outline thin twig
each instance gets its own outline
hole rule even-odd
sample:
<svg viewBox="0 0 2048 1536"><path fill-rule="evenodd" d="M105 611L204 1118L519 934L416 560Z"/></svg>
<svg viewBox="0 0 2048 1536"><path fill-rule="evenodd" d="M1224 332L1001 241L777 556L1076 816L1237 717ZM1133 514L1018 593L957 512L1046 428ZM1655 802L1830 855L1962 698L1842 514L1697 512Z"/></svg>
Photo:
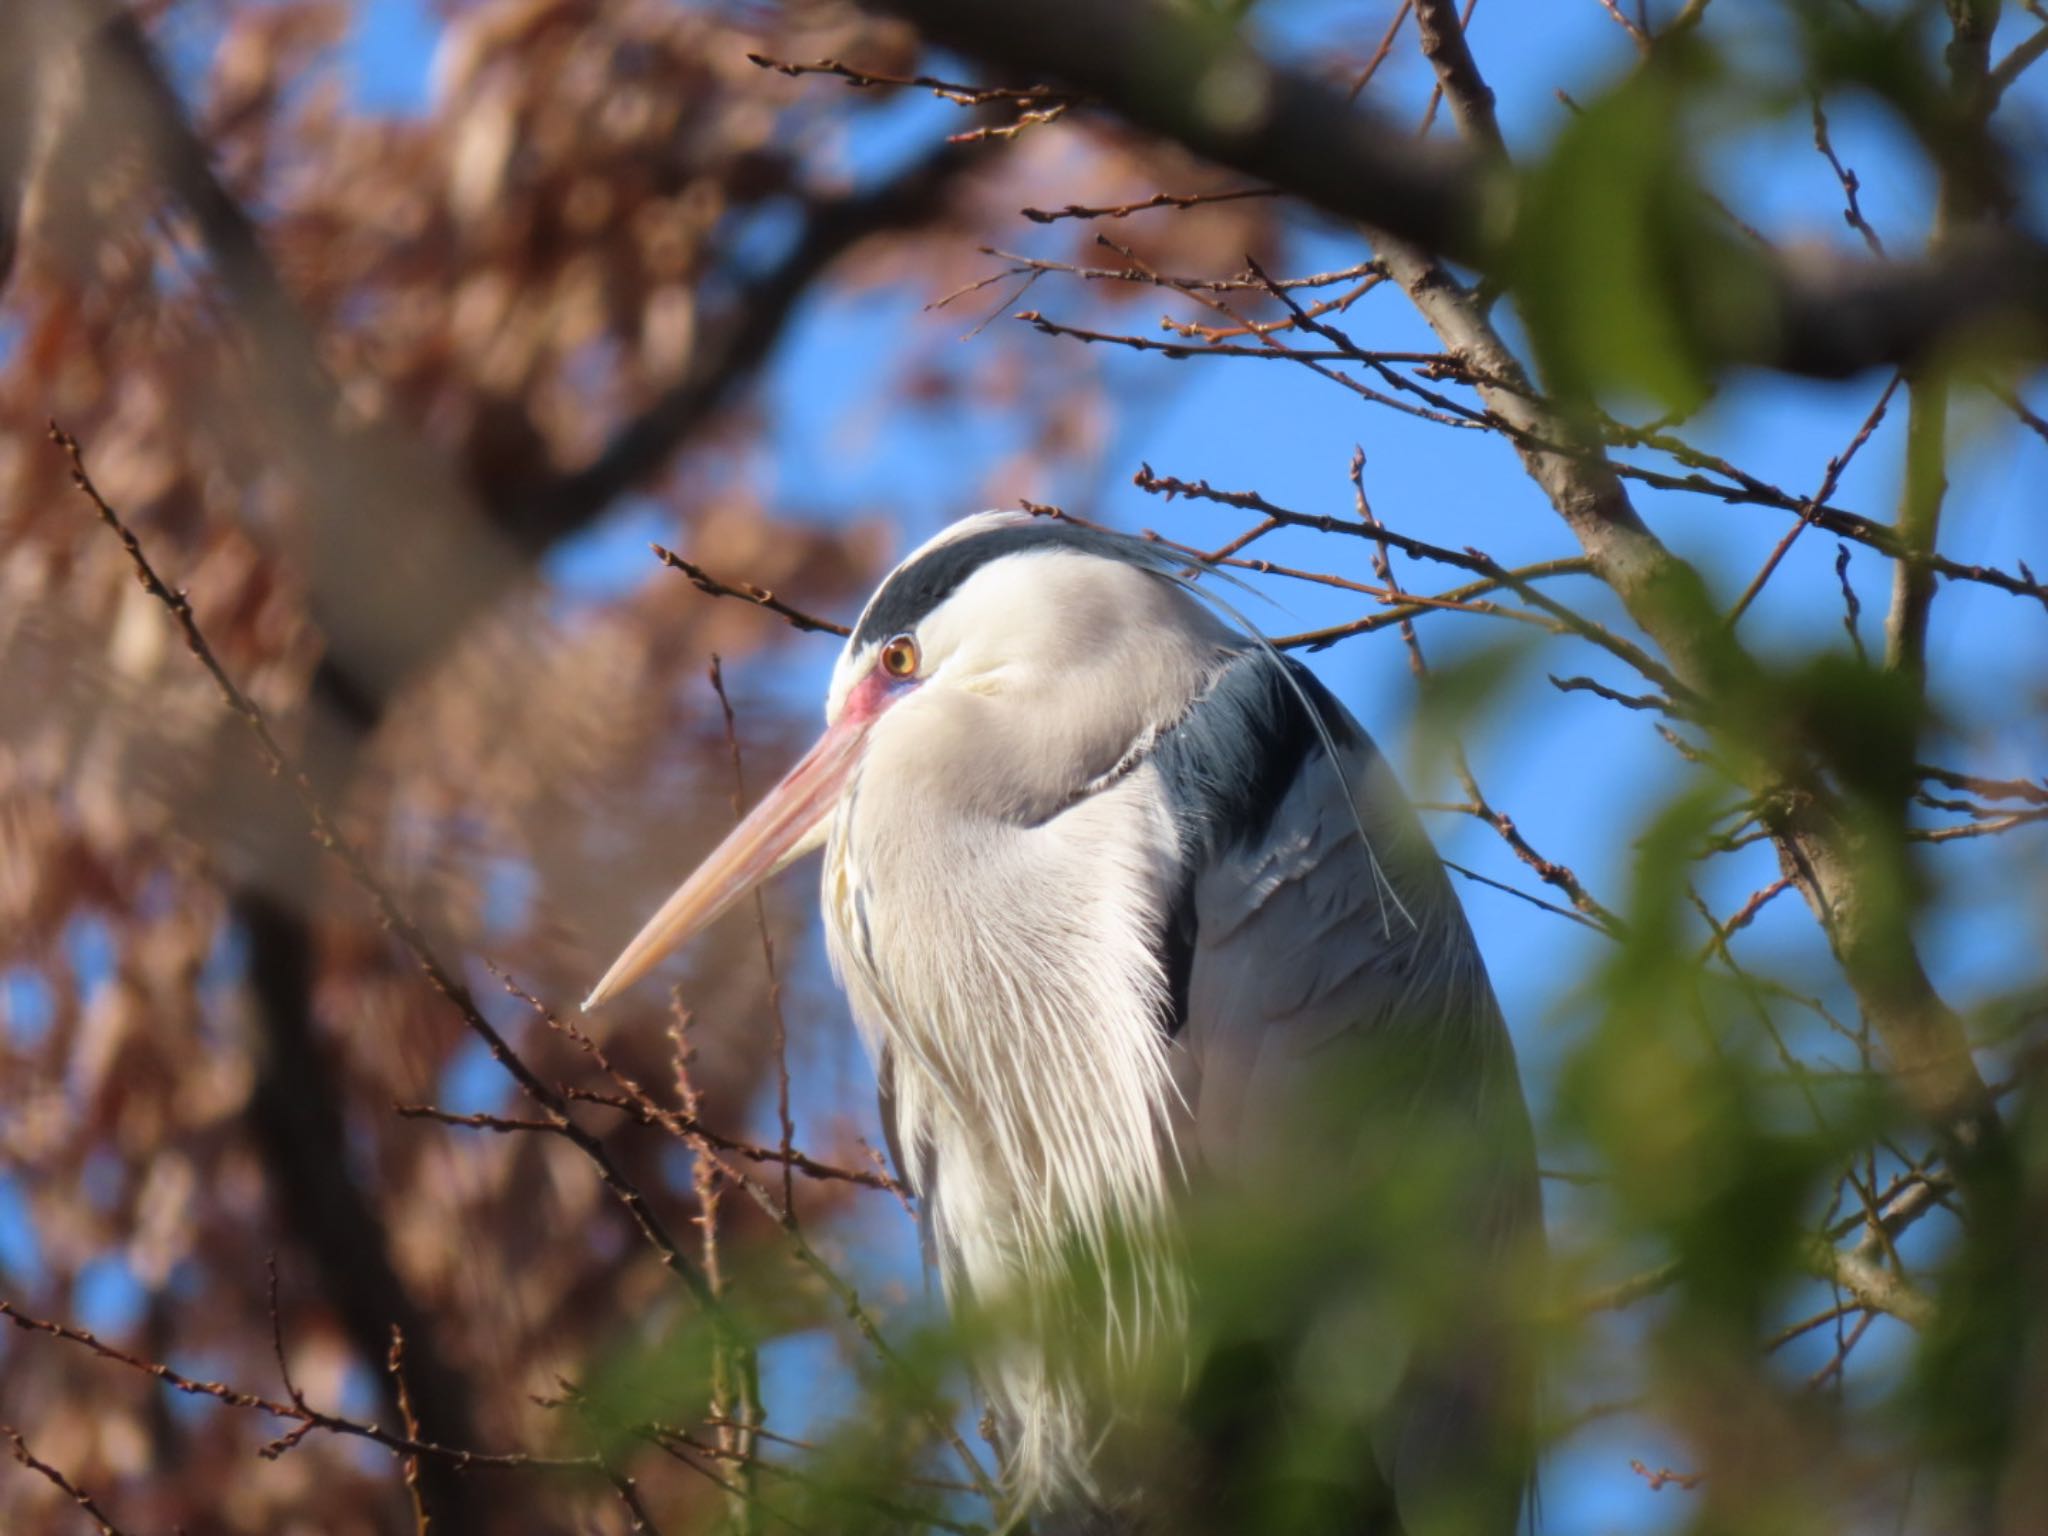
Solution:
<svg viewBox="0 0 2048 1536"><path fill-rule="evenodd" d="M1772 550L1763 565L1730 610L1726 621L1731 627L1736 623L1761 591L1801 533L1813 522L1834 492L1842 475L1883 420L1891 400L1903 379L1903 374L1894 374L1859 428L1845 448L1828 462L1818 489L1802 506L1798 520Z"/></svg>
<svg viewBox="0 0 2048 1536"><path fill-rule="evenodd" d="M36 1457L30 1450L21 1434L11 1425L0 1424L0 1431L11 1443L12 1453L17 1462L44 1478L58 1489L89 1518L94 1522L101 1536L124 1536L122 1532L89 1494L75 1484L60 1470Z"/></svg>
<svg viewBox="0 0 2048 1536"><path fill-rule="evenodd" d="M700 1137L719 1150L759 1163L772 1164L787 1162L798 1173L815 1180L846 1182L907 1198L910 1192L900 1181L884 1173L828 1163L795 1148L785 1154L780 1148L759 1145L718 1131L692 1113L680 1112L632 1097L610 1094L594 1089L572 1086L564 1090L568 1099L598 1105L625 1113L638 1123L664 1131L687 1141ZM453 1117L452 1123L472 1123L464 1117Z"/></svg>
<svg viewBox="0 0 2048 1536"><path fill-rule="evenodd" d="M1492 807L1479 786L1461 742L1452 743L1451 761L1470 802L1461 809L1491 825L1516 855L1545 881L1564 893L1583 922L1614 937L1622 931L1620 921L1586 891L1570 869L1540 856L1521 834L1510 817ZM1392 596L1401 596L1393 570L1387 531L1371 504L1364 485L1364 448L1354 445L1348 471L1354 491L1354 507L1361 524L1372 532L1372 567ZM1412 622L1402 621L1401 632L1413 672L1419 681L1428 675L1428 665ZM1548 904L1501 884L1501 888L1547 908ZM1460 866L1453 866L1469 878L1499 884ZM1417 19L1427 14L1427 0Z"/></svg>
<svg viewBox="0 0 2048 1536"><path fill-rule="evenodd" d="M1550 673L1548 679L1560 692L1587 692L1631 710L1670 714L1674 712L1670 701L1654 694L1638 695L1623 693L1589 677L1577 676L1561 678Z"/></svg>
<svg viewBox="0 0 2048 1536"><path fill-rule="evenodd" d="M1401 0L1372 54L1351 85L1347 99L1353 102L1374 77L1390 53L1403 23L1412 10L1413 0Z"/></svg>
<svg viewBox="0 0 2048 1536"><path fill-rule="evenodd" d="M808 614L783 602L773 592L746 582L731 584L719 580L688 560L658 544L651 544L650 548L663 563L683 573L700 591L712 596L738 598L773 612L801 631L827 633L842 637L850 636L851 630L848 626Z"/></svg>
<svg viewBox="0 0 2048 1536"><path fill-rule="evenodd" d="M737 1457L736 1493L729 1497L729 1514L737 1536L747 1536L752 1529L755 1498L753 1479L756 1422L763 1416L759 1401L758 1358L753 1349L733 1350L721 1343L714 1345L708 1408L720 1445ZM720 1241L723 1182L721 1166L700 1137L693 1140L692 1183L698 1198L702 1264L713 1294L723 1296L725 1287ZM672 1012L673 1067L676 1092L687 1113L696 1117L702 1102L691 1073L696 1052L688 1037L690 1017L677 996Z"/></svg>
<svg viewBox="0 0 2048 1536"><path fill-rule="evenodd" d="M1845 198L1844 221L1858 232L1873 255L1882 258L1887 254L1882 241L1864 215L1859 202L1860 181L1856 174L1840 160L1831 142L1826 114L1819 95L1815 94L1810 101L1814 143L1817 150L1827 161L1842 189Z"/></svg>
<svg viewBox="0 0 2048 1536"><path fill-rule="evenodd" d="M784 61L751 51L744 56L752 65L791 77L821 75L836 78L857 89L884 88L921 88L957 105L975 107L999 104L1042 105L1074 102L1075 96L1042 84L1024 87L976 86L923 75L905 76L860 69L831 58L805 63Z"/></svg>
<svg viewBox="0 0 2048 1536"><path fill-rule="evenodd" d="M406 1437L416 1441L420 1439L420 1428L404 1373L404 1344L402 1330L395 1323L390 1330L391 1343L386 1363L395 1391L395 1398ZM430 1523L420 1483L420 1458L416 1452L402 1452L403 1479L413 1510L417 1536L429 1536Z"/></svg>
<svg viewBox="0 0 2048 1536"><path fill-rule="evenodd" d="M1149 464L1142 464L1132 479L1139 488L1170 499L1179 495L1249 510L1289 526L1385 541L1405 553L1468 570L1512 588L1524 601L1557 619L1574 634L1612 653L1665 690L1679 707L1689 708L1698 701L1670 671L1636 645L1540 592L1529 582L1477 550L1456 551L1385 528L1373 529L1321 514L1307 514L1277 506L1258 493L1221 490L1202 480L1191 481L1155 473Z"/></svg>
<svg viewBox="0 0 2048 1536"><path fill-rule="evenodd" d="M2021 75L2048 53L2048 25L2044 25L2018 44L1990 71L1985 83L1986 111L1995 109L2002 96Z"/></svg>
<svg viewBox="0 0 2048 1536"><path fill-rule="evenodd" d="M1913 771L1922 778L1932 780L1950 788L1992 799L2014 799L2035 805L2048 806L2048 783L2029 780L2000 780L1965 774L1930 764L1916 764Z"/></svg>
<svg viewBox="0 0 2048 1536"><path fill-rule="evenodd" d="M1838 543L1834 569L1844 605L1843 626L1859 661L1867 663L1869 659L1860 628L1862 606L1850 577L1851 552L1847 543Z"/></svg>
<svg viewBox="0 0 2048 1536"><path fill-rule="evenodd" d="M1138 213L1158 209L1181 210L1248 199L1264 199L1280 196L1278 189L1264 187L1249 187L1190 194L1156 193L1146 198L1121 204L1093 206L1069 203L1058 209L1025 208L1020 211L1022 217L1034 223L1047 224L1063 220L1119 220Z"/></svg>
<svg viewBox="0 0 2048 1536"><path fill-rule="evenodd" d="M889 1342L862 1303L855 1288L827 1264L811 1245L789 1210L778 1203L768 1188L739 1168L718 1159L721 1174L748 1194L781 1231L800 1262L834 1294L847 1316L882 1361L919 1398L926 1421L937 1436L957 1453L980 1492L995 1506L999 1497L987 1474L935 1400L927 1384ZM661 1124L670 1124L678 1117L655 1102L633 1078L614 1067L600 1045L575 1023L562 1019L510 978L500 975L501 983L556 1029L577 1044L631 1097L620 1107ZM714 1157L708 1135L693 1138L701 1156ZM570 1090L570 1097L586 1098L590 1095Z"/></svg>
<svg viewBox="0 0 2048 1536"><path fill-rule="evenodd" d="M1008 271L984 278L958 292L970 292L1007 276L1033 272L1067 276L1090 282L1115 282L1166 288L1192 296L1205 293L1248 292L1266 293L1275 284L1288 291L1325 288L1364 279L1383 280L1385 275L1377 260L1368 260L1338 269L1286 279L1265 279L1248 272L1219 278L1164 273L1136 263L1123 267L1094 267L1007 251L999 247L980 246L979 253L1010 263ZM1099 235L1097 240L1108 249L1119 248Z"/></svg>
<svg viewBox="0 0 2048 1536"><path fill-rule="evenodd" d="M400 1455L408 1453L444 1459L459 1469L492 1470L548 1470L601 1473L604 1465L596 1455L576 1457L546 1456L521 1452L495 1453L429 1443L297 1403L268 1398L221 1382L189 1376L162 1362L146 1360L106 1342L88 1330L29 1314L0 1298L0 1318L27 1332L38 1333L74 1344L103 1359L124 1366L185 1395L210 1399L229 1407L268 1414L298 1426L293 1441L311 1428L372 1442ZM266 1459L273 1459L289 1446L275 1441L261 1450Z"/></svg>
<svg viewBox="0 0 2048 1536"><path fill-rule="evenodd" d="M1629 1464L1630 1469L1645 1480L1649 1491L1657 1492L1668 1486L1674 1486L1684 1491L1694 1491L1705 1479L1706 1473L1681 1473L1666 1467L1652 1471L1641 1459L1630 1459Z"/></svg>
<svg viewBox="0 0 2048 1536"><path fill-rule="evenodd" d="M784 1205L794 1220L793 1161L794 1129L791 1108L791 1081L788 1060L788 1033L773 940L769 930L764 892L757 884L750 895L767 979L767 999L772 1025L772 1043L777 1073L777 1102ZM745 776L734 711L725 687L720 658L714 653L709 661L708 676L721 710L725 737L732 768L734 785L731 803L736 824L743 820L746 797Z"/></svg>
<svg viewBox="0 0 2048 1536"><path fill-rule="evenodd" d="M453 1007L494 1058L556 1126L557 1132L579 1148L667 1267L722 1327L703 1283L636 1184L625 1175L598 1140L573 1120L563 1097L543 1082L482 1014L469 991L442 962L418 924L405 913L353 844L343 837L309 779L279 744L264 714L225 671L202 634L186 596L163 582L121 517L102 496L86 470L78 442L52 422L50 437L68 459L73 483L121 543L143 588L169 610L187 647L212 678L226 706L246 724L270 773L289 784L299 801L315 843L338 861L353 883L369 898L381 922L398 940L427 980Z"/></svg>
<svg viewBox="0 0 2048 1536"><path fill-rule="evenodd" d="M936 1436L953 1451L977 1491L995 1508L1001 1508L1001 1496L972 1449L967 1446L928 1384L887 1339L860 1298L857 1289L819 1256L791 1215L758 1180L728 1164L720 1164L726 1176L745 1191L782 1232L799 1262L832 1293L847 1317L886 1366L917 1399L920 1413Z"/></svg>
<svg viewBox="0 0 2048 1536"><path fill-rule="evenodd" d="M1641 52L1648 53L1652 46L1652 39L1646 31L1623 11L1616 0L1598 0L1602 7L1629 36Z"/></svg>
<svg viewBox="0 0 2048 1536"><path fill-rule="evenodd" d="M660 1528L653 1520L639 1496L636 1481L622 1473L614 1471L608 1474L608 1479L627 1514L630 1529L642 1536L661 1536Z"/></svg>

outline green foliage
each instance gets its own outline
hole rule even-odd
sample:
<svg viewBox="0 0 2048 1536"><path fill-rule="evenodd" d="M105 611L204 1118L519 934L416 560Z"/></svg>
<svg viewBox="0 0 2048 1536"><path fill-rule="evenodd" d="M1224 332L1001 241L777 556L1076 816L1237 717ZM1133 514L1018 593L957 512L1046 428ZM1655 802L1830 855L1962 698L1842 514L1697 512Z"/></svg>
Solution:
<svg viewBox="0 0 2048 1536"><path fill-rule="evenodd" d="M1717 221L1693 168L1691 99L1716 80L1715 62L1703 48L1673 46L1574 115L1543 162L1527 174L1507 261L1546 381L1569 397L1612 393L1649 398L1668 411L1689 412L1708 397L1725 327L1751 330L1758 324L1753 261Z"/></svg>

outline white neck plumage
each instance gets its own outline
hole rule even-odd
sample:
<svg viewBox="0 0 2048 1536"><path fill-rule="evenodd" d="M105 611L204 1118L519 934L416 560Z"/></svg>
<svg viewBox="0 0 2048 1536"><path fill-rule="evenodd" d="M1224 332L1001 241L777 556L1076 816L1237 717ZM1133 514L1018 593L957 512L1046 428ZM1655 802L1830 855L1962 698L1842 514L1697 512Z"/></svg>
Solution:
<svg viewBox="0 0 2048 1536"><path fill-rule="evenodd" d="M1008 1428L1013 1489L1026 1502L1061 1489L1087 1490L1089 1453L1105 1428L1078 1376L1127 1371L1149 1349L1176 1341L1184 1309L1164 1219L1179 1171L1172 1135L1175 1100L1162 1021L1168 992L1154 944L1179 867L1178 837L1150 769L1142 765L1064 812L1059 836L1005 822L918 814L915 796L850 794L834 827L824 875L829 950L891 1095L900 1153L921 1197L948 1298L1027 1329L982 1372ZM1100 1317L1076 1315L1070 1265L1092 1266L1105 1304ZM1076 1328L1101 1327L1100 1357L1074 1362ZM1063 903L1017 902L1014 892L1066 891Z"/></svg>

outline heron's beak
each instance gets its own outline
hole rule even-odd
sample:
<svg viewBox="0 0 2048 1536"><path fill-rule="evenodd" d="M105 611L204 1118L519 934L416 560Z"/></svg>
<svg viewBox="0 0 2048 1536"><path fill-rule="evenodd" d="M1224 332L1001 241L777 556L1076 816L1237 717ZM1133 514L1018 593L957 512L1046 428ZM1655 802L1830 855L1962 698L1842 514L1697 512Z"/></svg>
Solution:
<svg viewBox="0 0 2048 1536"><path fill-rule="evenodd" d="M703 863L682 884L622 952L582 1005L588 1012L641 979L670 952L717 919L750 889L823 841L830 815L850 780L875 713L868 709L849 708Z"/></svg>

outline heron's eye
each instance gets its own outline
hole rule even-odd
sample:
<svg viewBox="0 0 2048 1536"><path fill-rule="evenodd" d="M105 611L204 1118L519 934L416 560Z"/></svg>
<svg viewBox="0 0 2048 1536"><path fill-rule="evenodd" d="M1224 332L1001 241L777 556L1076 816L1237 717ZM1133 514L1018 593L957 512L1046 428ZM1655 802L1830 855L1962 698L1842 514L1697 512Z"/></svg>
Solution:
<svg viewBox="0 0 2048 1536"><path fill-rule="evenodd" d="M879 653L880 665L889 676L900 680L911 678L917 672L920 656L918 645L912 636L904 634L896 636L885 643Z"/></svg>

